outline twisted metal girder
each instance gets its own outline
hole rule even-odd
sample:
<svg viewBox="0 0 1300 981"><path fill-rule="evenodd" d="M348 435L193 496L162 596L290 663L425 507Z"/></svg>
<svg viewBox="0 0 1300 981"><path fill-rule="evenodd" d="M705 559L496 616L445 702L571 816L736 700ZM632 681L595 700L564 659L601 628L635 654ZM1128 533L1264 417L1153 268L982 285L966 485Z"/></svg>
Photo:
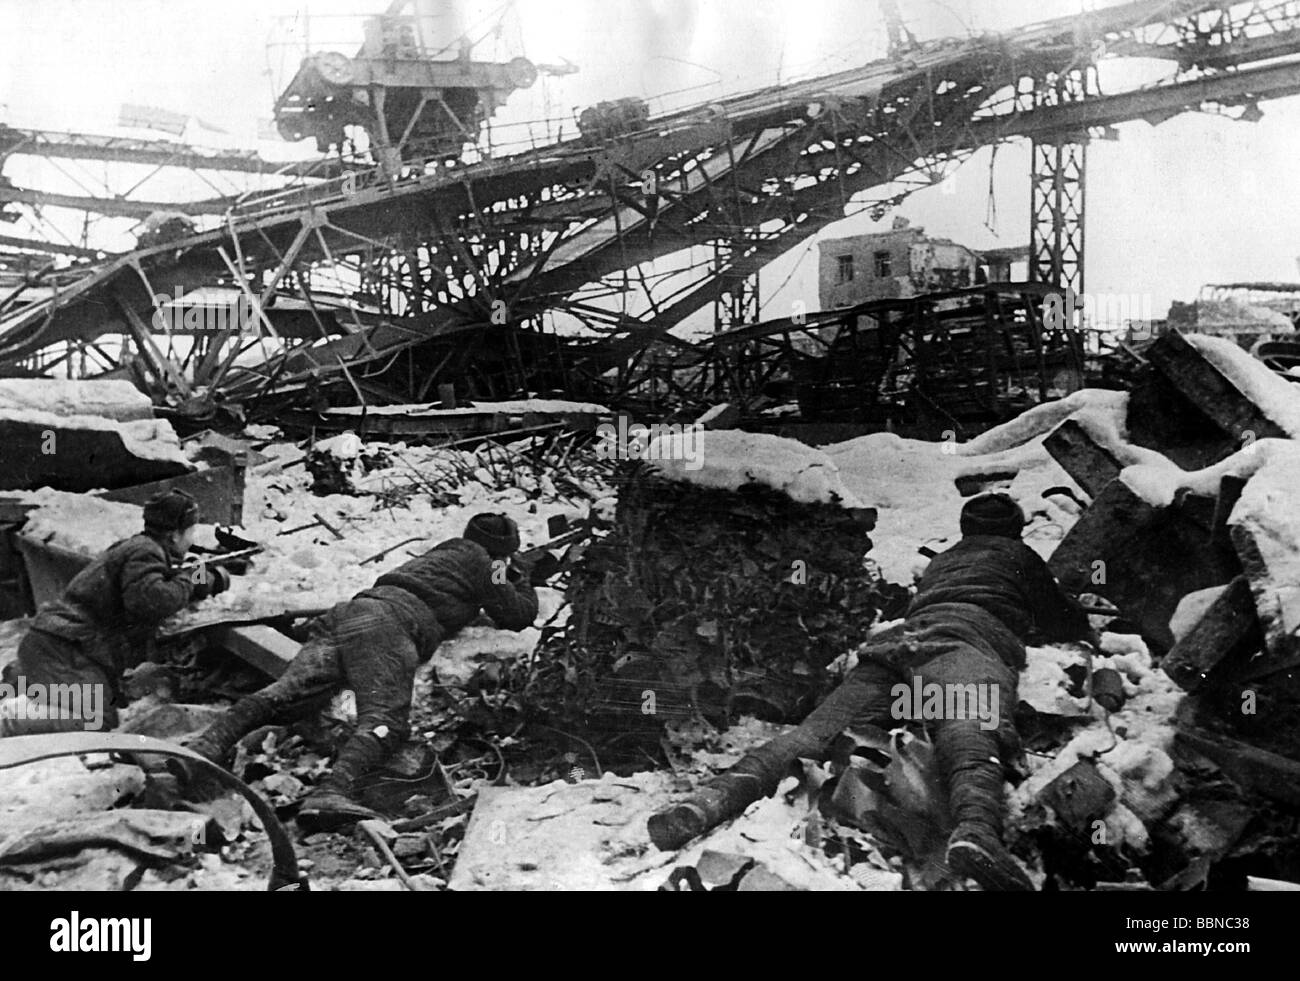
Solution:
<svg viewBox="0 0 1300 981"><path fill-rule="evenodd" d="M1141 0L1000 35L925 44L896 60L725 99L713 105L658 117L642 132L596 144L576 139L509 157L388 181L375 170L243 200L226 215L223 227L107 261L93 275L0 321L0 360L24 357L54 343L128 331L124 307L151 314L147 281L166 294L244 279L252 293L267 300L278 291L306 300L332 279L370 303L350 316L320 319L320 339L269 359L255 369L232 369L221 380L238 392L387 360L423 340L499 322L524 323L558 311L601 331L659 336L825 226L872 188L881 196L861 204L882 211L909 192L942 180L946 169L981 147L1027 135L1047 145L1081 140L1088 130L1138 118L1157 120L1213 102L1230 105L1300 93L1300 3L1235 4ZM1157 85L1106 94L1089 90L1073 100L1044 99L1060 79L1088 72L1099 62L1127 57L1160 58L1172 69ZM677 271L645 266L684 256Z"/></svg>

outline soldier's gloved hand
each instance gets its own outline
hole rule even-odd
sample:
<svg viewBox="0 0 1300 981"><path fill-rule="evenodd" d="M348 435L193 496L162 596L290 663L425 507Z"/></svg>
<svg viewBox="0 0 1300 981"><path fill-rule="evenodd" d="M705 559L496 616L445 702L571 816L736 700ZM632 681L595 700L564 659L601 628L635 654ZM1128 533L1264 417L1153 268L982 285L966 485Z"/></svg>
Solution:
<svg viewBox="0 0 1300 981"><path fill-rule="evenodd" d="M224 591L229 588L231 581L230 574L222 567L204 567L202 571L202 577L194 585L191 595L192 601L205 599Z"/></svg>
<svg viewBox="0 0 1300 981"><path fill-rule="evenodd" d="M529 571L529 581L532 586L536 587L545 585L549 579L555 575L561 568L561 560L549 552L543 552L532 565Z"/></svg>
<svg viewBox="0 0 1300 981"><path fill-rule="evenodd" d="M225 567L216 567L209 570L209 574L212 579L211 590L210 595L215 595L224 591L230 588L232 578L230 573Z"/></svg>
<svg viewBox="0 0 1300 981"><path fill-rule="evenodd" d="M510 558L507 569L507 579L513 585L529 579L535 559L531 558L526 558L518 553Z"/></svg>

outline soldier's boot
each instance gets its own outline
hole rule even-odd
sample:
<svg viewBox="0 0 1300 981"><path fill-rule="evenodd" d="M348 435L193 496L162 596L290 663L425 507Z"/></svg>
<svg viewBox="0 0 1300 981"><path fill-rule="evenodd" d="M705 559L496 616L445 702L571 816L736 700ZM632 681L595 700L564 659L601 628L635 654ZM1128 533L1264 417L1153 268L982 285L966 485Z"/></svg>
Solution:
<svg viewBox="0 0 1300 981"><path fill-rule="evenodd" d="M990 891L1034 891L1035 887L1024 870L1002 842L1003 788L1003 767L996 754L998 744L991 734L972 726L949 724L936 734L939 763L947 779L950 806L956 825L949 839L946 858L949 868L962 876L973 879L983 888Z"/></svg>
<svg viewBox="0 0 1300 981"><path fill-rule="evenodd" d="M331 771L303 801L298 811L297 820L300 829L307 833L335 830L363 820L382 817L356 800L355 785L360 776L380 763L388 754L389 748L385 741L387 734L386 728L381 735L373 730L358 731L343 747Z"/></svg>
<svg viewBox="0 0 1300 981"><path fill-rule="evenodd" d="M1036 891L1033 883L1020 865L1002 843L999 837L984 824L969 822L957 826L949 840L946 857L949 868L964 877L973 879L986 891Z"/></svg>
<svg viewBox="0 0 1300 981"><path fill-rule="evenodd" d="M224 766L238 739L270 721L274 714L273 706L266 698L255 694L242 699L224 713L195 739L188 743L188 748L214 763Z"/></svg>

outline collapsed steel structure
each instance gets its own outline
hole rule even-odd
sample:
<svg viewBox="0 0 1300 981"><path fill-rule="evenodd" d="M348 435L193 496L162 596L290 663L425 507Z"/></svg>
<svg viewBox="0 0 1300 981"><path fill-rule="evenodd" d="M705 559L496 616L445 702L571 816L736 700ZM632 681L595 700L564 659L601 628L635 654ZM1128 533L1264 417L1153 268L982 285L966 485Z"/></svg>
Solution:
<svg viewBox="0 0 1300 981"><path fill-rule="evenodd" d="M920 43L899 31L890 57L852 70L764 89L617 127L600 127L551 145L468 163L402 158L402 167L342 157L280 172L281 186L270 191L188 205L145 203L131 214L160 207L189 214L220 213L215 227L48 274L55 287L47 297L0 296L0 363L92 353L88 374L123 372L128 358L158 398L199 406L220 397L245 400L342 381L363 401L415 401L466 371L465 350L487 337L496 368L491 391L572 386L617 399L646 380L626 366L654 344L682 347L668 332L711 304L721 332L758 320L757 274L765 265L859 205L880 216L913 190L934 184L979 148L1020 137L1034 141L1032 272L1041 283L1082 290L1085 144L1115 124L1142 118L1155 124L1181 112L1237 107L1250 120L1261 101L1300 93L1300 3L1139 0L998 35ZM155 299L215 287L240 296L255 322L206 333L181 357ZM27 153L136 153L165 165L165 148L99 146L93 138L63 138L0 131L0 155ZM1154 84L1102 93L1097 68L1124 59L1157 59L1169 70ZM249 155L212 156L177 151L184 166L257 170L264 165ZM563 344L546 329L558 317L587 326L595 339ZM120 213L126 199L61 201L46 197L43 203ZM103 334L129 335L135 348L125 357L95 344ZM41 193L5 185L0 200L42 203ZM269 334L283 345L256 360ZM300 328L280 330L292 311Z"/></svg>

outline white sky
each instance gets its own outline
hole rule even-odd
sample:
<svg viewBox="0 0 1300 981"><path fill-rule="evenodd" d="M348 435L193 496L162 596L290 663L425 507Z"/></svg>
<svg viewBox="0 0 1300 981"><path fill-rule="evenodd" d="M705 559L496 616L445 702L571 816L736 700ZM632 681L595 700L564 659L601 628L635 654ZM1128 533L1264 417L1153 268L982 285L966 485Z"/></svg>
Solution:
<svg viewBox="0 0 1300 981"><path fill-rule="evenodd" d="M257 142L257 121L270 118L271 102L303 53L305 8L313 48L356 51L363 15L379 12L388 0L55 0L0 0L0 120L18 126L114 133L119 104L131 102L192 114L229 131L223 138L191 128L186 138L211 145L251 147L285 158L308 155L311 147ZM1119 142L1095 142L1089 150L1087 270L1089 292L1150 293L1158 316L1172 299L1191 299L1202 283L1240 279L1300 280L1300 234L1290 202L1300 199L1300 99L1264 104L1265 119L1254 125L1200 115L1179 117L1155 128L1141 122L1123 125ZM485 42L478 56L508 58L520 53L545 64L565 57L581 66L578 74L545 80L513 99L498 121L567 117L577 108L603 99L676 93L651 104L658 109L797 77L849 68L883 54L884 28L873 0L515 0L500 35ZM990 151L979 154L958 173L954 195L933 188L914 196L897 212L930 231L980 248L1028 242L1028 147L1012 143L999 149L993 180L998 221L987 228ZM1080 10L1084 0L898 0L910 28L923 38L1007 28ZM816 308L815 258L803 246L765 272L765 317L788 315L788 300L801 298ZM64 173L12 160L5 172L19 183L80 194ZM464 24L481 32L504 3L465 0L459 12ZM884 229L862 214L831 227L826 236ZM141 196L166 198L178 185L151 181ZM213 192L201 185L184 189L197 198ZM533 131L540 143L547 133L539 123ZM449 5L434 3L449 20Z"/></svg>

